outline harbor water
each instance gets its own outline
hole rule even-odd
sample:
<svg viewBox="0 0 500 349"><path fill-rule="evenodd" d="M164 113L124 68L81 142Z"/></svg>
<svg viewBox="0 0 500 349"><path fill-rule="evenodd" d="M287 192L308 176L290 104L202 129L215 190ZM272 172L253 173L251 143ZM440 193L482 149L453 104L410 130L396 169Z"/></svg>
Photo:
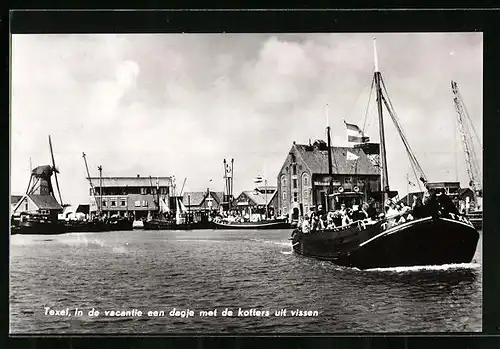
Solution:
<svg viewBox="0 0 500 349"><path fill-rule="evenodd" d="M10 334L52 333L93 334L122 333L156 333L177 334L200 333L292 333L466 332L481 331L482 305L482 238L472 263L437 267L399 268L364 271L336 266L331 263L299 256L291 252L290 230L250 231L221 230L177 231L135 231L95 233L75 233L60 235L11 235L10 262Z"/></svg>

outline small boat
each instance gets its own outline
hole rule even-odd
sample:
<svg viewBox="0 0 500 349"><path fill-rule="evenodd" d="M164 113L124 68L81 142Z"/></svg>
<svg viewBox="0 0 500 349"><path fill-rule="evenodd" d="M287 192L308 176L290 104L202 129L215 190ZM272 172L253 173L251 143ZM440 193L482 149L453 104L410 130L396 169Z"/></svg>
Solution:
<svg viewBox="0 0 500 349"><path fill-rule="evenodd" d="M213 222L213 227L216 229L289 229L291 226L286 219L265 220L254 222L245 222L231 221L220 219L215 219Z"/></svg>
<svg viewBox="0 0 500 349"><path fill-rule="evenodd" d="M144 228L144 224L143 220L134 220L132 225L133 229L142 229Z"/></svg>
<svg viewBox="0 0 500 349"><path fill-rule="evenodd" d="M467 217L458 213L455 206L445 205L447 196L437 193L432 195L422 216L409 219L403 223L397 222L394 217L360 220L348 225L330 229L311 231L302 231L301 225L293 231L291 239L294 253L322 260L330 261L342 266L364 269L409 266L438 265L461 263L470 263L474 256L479 238L479 234ZM382 76L378 68L375 43L374 42L375 62L375 69L373 81L376 88L380 138L381 162L381 188L380 197L383 208L389 197L390 193L387 170L386 150L383 123L382 104L383 102L403 141L413 167L418 173L425 186L428 182L405 137L398 119L388 98ZM330 150L330 130L327 126L328 147ZM329 165L331 174L331 155L329 155Z"/></svg>

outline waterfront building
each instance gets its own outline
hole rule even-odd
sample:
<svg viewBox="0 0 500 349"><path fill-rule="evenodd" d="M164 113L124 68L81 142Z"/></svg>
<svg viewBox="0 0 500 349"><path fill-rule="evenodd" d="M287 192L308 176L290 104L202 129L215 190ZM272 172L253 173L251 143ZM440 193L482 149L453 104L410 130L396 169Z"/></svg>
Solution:
<svg viewBox="0 0 500 349"><path fill-rule="evenodd" d="M349 206L367 201L372 197L376 199L380 192L379 144L373 143L367 143L357 144L352 147L331 147L332 167L332 176L329 175L328 145L323 141L315 141L314 144L305 145L293 143L277 176L277 203L279 215L288 215L291 220L296 219L301 215L309 212L311 208L322 205L324 209L333 209L344 203ZM334 189L332 193L328 193L330 187Z"/></svg>
<svg viewBox="0 0 500 349"><path fill-rule="evenodd" d="M18 215L24 212L29 213L35 213L44 215L48 216L52 219L57 219L58 215L63 212L63 208L52 195L46 194L27 194L21 197L21 198L14 207L12 211L14 215Z"/></svg>
<svg viewBox="0 0 500 349"><path fill-rule="evenodd" d="M266 205L267 203L268 216L271 217L276 215L277 199L277 186L262 186L250 191L244 191L234 200L233 205L240 215L244 217L248 215L257 214L265 215Z"/></svg>
<svg viewBox="0 0 500 349"><path fill-rule="evenodd" d="M193 192L187 192L183 193L182 201L184 205L189 211L198 212L206 211L219 210L222 204L223 196L223 192L218 192L210 191L208 188L207 191Z"/></svg>
<svg viewBox="0 0 500 349"><path fill-rule="evenodd" d="M52 221L57 220L58 216L64 209L54 196L54 192L51 180L51 176L55 173L54 168L48 165L41 165L32 170L27 192L16 204L13 210L13 214L17 216L23 213L38 214L48 217Z"/></svg>
<svg viewBox="0 0 500 349"><path fill-rule="evenodd" d="M214 214L220 210L223 204L224 193L211 191L208 188L206 191L192 192L184 192L182 198L182 202L186 209L189 215L189 220L192 222L199 222L206 221L210 215L210 212Z"/></svg>
<svg viewBox="0 0 500 349"><path fill-rule="evenodd" d="M14 210L18 203L23 197L23 195L11 195L10 205L11 209L11 215L14 211Z"/></svg>
<svg viewBox="0 0 500 349"><path fill-rule="evenodd" d="M122 216L132 216L136 219L146 218L148 215L158 211L160 206L164 206L166 211L170 210L171 202L171 197L173 193L173 184L172 177L142 177L138 175L135 177L94 177L90 178L95 190L90 189L90 210L91 214L96 214L99 210L107 216L117 215Z"/></svg>

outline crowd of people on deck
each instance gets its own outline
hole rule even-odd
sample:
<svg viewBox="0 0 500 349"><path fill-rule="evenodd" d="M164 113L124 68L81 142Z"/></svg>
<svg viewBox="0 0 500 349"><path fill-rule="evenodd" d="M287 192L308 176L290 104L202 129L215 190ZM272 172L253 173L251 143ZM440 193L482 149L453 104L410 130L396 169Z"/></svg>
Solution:
<svg viewBox="0 0 500 349"><path fill-rule="evenodd" d="M250 212L241 212L237 210L230 210L228 211L223 211L222 213L218 212L216 214L213 218L217 221L223 220L229 222L236 222L240 223L247 222L257 222L266 220L266 215L261 213L256 213L250 214ZM268 212L268 216L271 220L276 218L273 212Z"/></svg>
<svg viewBox="0 0 500 349"><path fill-rule="evenodd" d="M329 230L348 226L356 222L361 222L364 224L372 224L381 220L387 223L387 228L413 220L431 216L439 216L451 213L459 214L457 207L446 193L444 189L438 189L434 191L424 193L423 200L418 196L414 194L411 207L402 202L398 202L388 199L385 203L384 212L378 212L375 206L375 201L373 198L368 202L364 202L360 205L353 205L349 208L343 203L335 209L327 212L321 204L317 207L312 207L310 212L300 217L298 224L304 234L313 231Z"/></svg>

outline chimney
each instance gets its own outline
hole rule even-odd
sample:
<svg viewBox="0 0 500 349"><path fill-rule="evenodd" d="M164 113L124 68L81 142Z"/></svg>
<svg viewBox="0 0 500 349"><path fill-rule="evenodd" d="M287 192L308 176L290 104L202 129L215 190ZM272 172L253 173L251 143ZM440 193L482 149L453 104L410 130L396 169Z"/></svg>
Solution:
<svg viewBox="0 0 500 349"><path fill-rule="evenodd" d="M139 176L141 175L137 174L137 178L141 177Z"/></svg>

